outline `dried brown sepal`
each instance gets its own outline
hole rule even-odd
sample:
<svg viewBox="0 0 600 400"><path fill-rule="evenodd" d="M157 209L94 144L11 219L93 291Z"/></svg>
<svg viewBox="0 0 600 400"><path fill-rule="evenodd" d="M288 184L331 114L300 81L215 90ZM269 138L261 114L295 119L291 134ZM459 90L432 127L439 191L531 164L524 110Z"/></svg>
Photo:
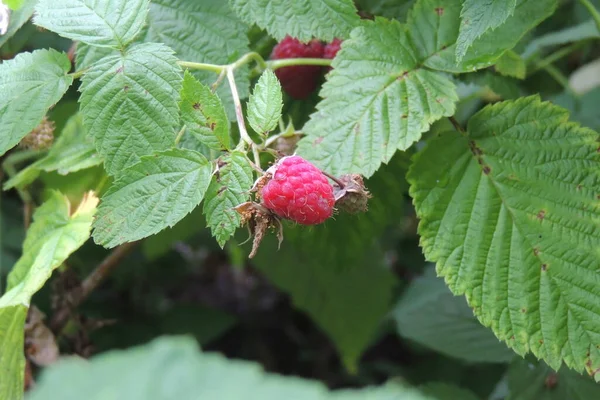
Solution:
<svg viewBox="0 0 600 400"><path fill-rule="evenodd" d="M272 175L268 170L264 175L260 176L254 183L250 191L250 192L255 193L255 198L256 202L260 202L261 200L261 195L263 187L269 182L272 177Z"/></svg>
<svg viewBox="0 0 600 400"><path fill-rule="evenodd" d="M241 215L241 226L247 225L253 240L252 250L249 255L249 258L253 258L256 254L261 243L266 233L269 229L273 230L278 227L278 233L277 235L280 245L283 239L283 227L278 217L263 206L255 202L245 202L233 208Z"/></svg>
<svg viewBox="0 0 600 400"><path fill-rule="evenodd" d="M358 174L346 174L339 177L338 179L343 186L337 183L333 183L334 195L336 202L336 207L341 210L351 214L355 214L361 212L366 212L368 209L368 201L372 196L364 185L364 181L362 176Z"/></svg>
<svg viewBox="0 0 600 400"><path fill-rule="evenodd" d="M52 144L54 140L54 132L55 126L54 122L50 120L45 116L39 125L35 128L23 138L20 143L20 147L28 149L37 150L41 150L48 149Z"/></svg>
<svg viewBox="0 0 600 400"><path fill-rule="evenodd" d="M298 134L294 134L290 136L284 136L277 138L271 147L281 154L284 155L293 155L296 149L298 143L302 136Z"/></svg>
<svg viewBox="0 0 600 400"><path fill-rule="evenodd" d="M25 353L30 361L36 365L41 366L47 366L57 361L59 357L59 349L54 334L44 323L45 316L36 306L32 305L29 310L24 329L25 333Z"/></svg>

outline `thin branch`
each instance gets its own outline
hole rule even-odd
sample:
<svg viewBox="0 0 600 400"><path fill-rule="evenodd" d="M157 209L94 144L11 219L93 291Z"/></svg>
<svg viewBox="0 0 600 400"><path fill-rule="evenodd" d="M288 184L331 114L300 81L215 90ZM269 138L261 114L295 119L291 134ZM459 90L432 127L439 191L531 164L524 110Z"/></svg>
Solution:
<svg viewBox="0 0 600 400"><path fill-rule="evenodd" d="M452 116L447 118L449 119L449 120L457 131L463 134L465 133L465 131L457 120Z"/></svg>
<svg viewBox="0 0 600 400"><path fill-rule="evenodd" d="M323 58L290 58L286 59L266 61L266 67L267 67L273 70L289 66L303 65L324 66L330 66L332 60Z"/></svg>
<svg viewBox="0 0 600 400"><path fill-rule="evenodd" d="M579 0L579 1L588 11L590 13L596 24L598 31L600 31L600 13L595 7L589 0Z"/></svg>
<svg viewBox="0 0 600 400"><path fill-rule="evenodd" d="M139 242L130 242L119 246L112 251L85 279L78 287L66 294L66 299L65 306L58 310L51 320L50 327L54 332L59 333L64 327L73 309L77 307L105 280L121 261Z"/></svg>
<svg viewBox="0 0 600 400"><path fill-rule="evenodd" d="M581 41L572 44L568 46L562 48L553 53L536 63L530 68L528 68L527 72L527 76L530 76L549 65L566 56L585 45L586 43L585 41Z"/></svg>
<svg viewBox="0 0 600 400"><path fill-rule="evenodd" d="M177 62L181 67L196 70L204 70L211 71L216 73L220 73L228 66L224 65L220 65L204 63L200 63L187 61L179 61Z"/></svg>
<svg viewBox="0 0 600 400"><path fill-rule="evenodd" d="M336 177L324 171L322 171L322 173L333 181L342 189L346 186L343 182Z"/></svg>

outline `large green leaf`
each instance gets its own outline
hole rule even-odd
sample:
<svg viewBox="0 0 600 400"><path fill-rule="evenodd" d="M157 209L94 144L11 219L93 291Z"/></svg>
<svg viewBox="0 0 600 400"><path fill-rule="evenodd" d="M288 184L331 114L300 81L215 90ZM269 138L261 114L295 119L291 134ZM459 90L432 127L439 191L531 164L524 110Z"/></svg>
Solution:
<svg viewBox="0 0 600 400"><path fill-rule="evenodd" d="M498 340L490 330L485 328L479 323L463 297L454 296L441 279L435 277L433 271L413 281L400 300L392 314L395 321L400 335L441 353L453 357L471 362L510 362L516 355L503 343Z"/></svg>
<svg viewBox="0 0 600 400"><path fill-rule="evenodd" d="M53 270L58 267L89 238L92 221L98 200L92 195L87 195L77 209L73 211L67 198L57 192L52 192L50 198L35 211L33 223L28 231L23 247L23 254L9 275L8 290L0 299L0 376L0 399L21 399L23 395L23 377L25 362L23 350L24 324L31 297L41 288L51 275Z"/></svg>
<svg viewBox="0 0 600 400"><path fill-rule="evenodd" d="M207 219L207 223L220 246L223 247L228 239L233 235L240 224L240 217L238 212L234 210L234 207L248 200L249 196L249 191L253 184L253 170L244 154L237 151L235 151L221 157L217 162L218 170L213 176L205 197L204 206L203 211Z"/></svg>
<svg viewBox="0 0 600 400"><path fill-rule="evenodd" d="M10 18L7 30L5 34L0 36L0 47L6 43L31 17L33 14L34 10L37 0L28 0L22 7L15 11L10 14Z"/></svg>
<svg viewBox="0 0 600 400"><path fill-rule="evenodd" d="M307 135L299 144L298 153L334 174L355 173L371 176L382 163L387 163L398 149L404 150L411 146L432 123L442 117L453 115L458 98L453 83L446 77L429 70L421 68L422 58L410 43L405 27L398 22L377 18L352 31L351 38L343 43L342 48L333 61L334 68L320 94L325 99L318 104L318 110L304 128ZM439 49L431 48L432 53Z"/></svg>
<svg viewBox="0 0 600 400"><path fill-rule="evenodd" d="M201 143L211 149L220 150L228 149L231 147L230 124L222 104L218 96L211 91L210 88L197 81L188 71L185 71L181 95L180 109L182 122L186 127L186 134L191 134Z"/></svg>
<svg viewBox="0 0 600 400"><path fill-rule="evenodd" d="M225 0L155 0L151 3L147 29L141 39L148 42L157 42L164 43L176 51L177 57L183 60L216 64L226 64L234 61L249 52L247 33L247 26L239 20L230 8ZM244 98L248 96L249 85L248 68L242 67L236 71L236 80L240 97ZM217 89L217 93L224 103L230 119L235 119L235 112L230 90L227 84L223 84ZM206 85L210 85L216 81L217 77L213 71L194 71L193 75Z"/></svg>
<svg viewBox="0 0 600 400"><path fill-rule="evenodd" d="M400 152L391 163L366 182L373 196L369 203L369 210L365 214L353 215L341 213L322 225L307 228L286 226L283 243L278 251L277 242L271 234L258 251L255 261L258 266L276 286L289 293L295 306L304 311L330 336L347 369L355 370L360 356L372 340L383 318L390 308L396 279L385 266L384 256L378 240L386 228L401 221L403 209L399 204L407 187L403 179L405 172L406 156ZM278 262L272 262L275 256Z"/></svg>
<svg viewBox="0 0 600 400"><path fill-rule="evenodd" d="M51 50L37 50L32 53L21 53L12 60L4 61L0 66L0 130L0 156L18 143L22 138L39 124L49 108L59 101L74 80L67 74L71 66L70 62L66 54Z"/></svg>
<svg viewBox="0 0 600 400"><path fill-rule="evenodd" d="M415 158L409 173L411 192L420 220L419 231L424 252L428 260L437 262L437 270L455 294L464 294L480 320L519 354L530 351L557 370L563 362L579 371L585 369L590 373L600 368L600 296L599 260L600 234L598 228L600 220L600 157L597 133L569 121L566 110L540 101L537 95L488 106L470 119L466 134L446 132L433 139Z"/></svg>
<svg viewBox="0 0 600 400"><path fill-rule="evenodd" d="M314 38L330 41L335 37L346 38L351 30L360 23L356 8L351 0L296 0L291 2L284 0L230 0L231 5L241 18L250 24L256 24L280 41L287 35L303 41L308 41Z"/></svg>
<svg viewBox="0 0 600 400"><path fill-rule="evenodd" d="M114 55L118 54L118 51L114 49L109 47L105 47L91 46L86 44L82 42L77 43L75 60L76 70L80 71L86 69L90 67L95 63L99 61L103 58L107 56Z"/></svg>
<svg viewBox="0 0 600 400"><path fill-rule="evenodd" d="M321 382L265 373L257 364L246 361L230 360L218 354L199 352L195 339L184 337L164 337L155 340L146 345L123 351L111 351L95 357L89 362L77 359L67 360L47 369L28 399L33 400L66 400L122 398L129 400L206 399L233 400L245 399L276 400L286 399L307 400L356 400L360 399L379 400L434 400L413 389L393 384L377 387L331 391Z"/></svg>
<svg viewBox="0 0 600 400"><path fill-rule="evenodd" d="M137 162L141 156L169 148L174 143L175 129L179 122L178 109L179 92L181 87L181 71L171 50L162 44L148 44L134 45L122 54L106 57L96 63L88 73L84 75L81 88L81 110L84 120L84 125L94 140L98 152L104 159L107 172L112 175L118 174L125 168Z"/></svg>
<svg viewBox="0 0 600 400"><path fill-rule="evenodd" d="M55 32L64 37L96 46L107 47L116 47L122 49L135 38L145 23L150 0L39 0L34 21L38 25Z"/></svg>
<svg viewBox="0 0 600 400"><path fill-rule="evenodd" d="M493 30L489 30L474 40L460 61L456 59L459 29L458 23L461 7L461 0L419 0L409 15L408 25L412 38L420 49L424 49L428 58L424 61L424 65L431 68L455 73L468 72L490 66L507 50L512 49L525 34L553 13L557 5L557 0L517 0L514 12L499 26ZM440 50L433 53L434 48Z"/></svg>
<svg viewBox="0 0 600 400"><path fill-rule="evenodd" d="M557 373L542 362L537 365L531 363L525 360L517 359L511 366L508 371L508 381L509 395L505 400L588 400L600 398L600 385L588 377L579 374L564 367Z"/></svg>
<svg viewBox="0 0 600 400"><path fill-rule="evenodd" d="M475 40L489 30L493 30L504 23L507 19L515 10L517 0L465 0L462 5L461 18L461 22L456 47L456 58L459 63L466 53L468 48L472 45Z"/></svg>
<svg viewBox="0 0 600 400"><path fill-rule="evenodd" d="M47 155L24 169L4 184L4 191L16 187L22 188L28 185L36 179L42 171L50 172L55 171L62 175L64 175L101 164L102 160L98 155L91 140L87 135L82 122L81 114L77 114L70 118L57 141L52 147Z"/></svg>
<svg viewBox="0 0 600 400"><path fill-rule="evenodd" d="M262 134L266 134L274 129L277 125L282 114L282 110L283 104L281 86L276 76L270 69L264 71L256 85L248 103L248 121L255 132Z"/></svg>
<svg viewBox="0 0 600 400"><path fill-rule="evenodd" d="M140 162L126 169L103 196L94 225L93 235L95 242L109 248L127 242L138 240L157 233L166 228L174 225L194 209L202 200L210 182L212 166L201 154L186 149L174 149L141 158Z"/></svg>

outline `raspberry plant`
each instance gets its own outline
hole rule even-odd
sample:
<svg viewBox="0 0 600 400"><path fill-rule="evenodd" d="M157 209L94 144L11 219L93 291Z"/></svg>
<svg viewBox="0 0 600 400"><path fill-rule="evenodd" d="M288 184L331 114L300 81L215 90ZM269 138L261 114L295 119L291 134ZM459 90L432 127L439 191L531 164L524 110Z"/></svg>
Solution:
<svg viewBox="0 0 600 400"><path fill-rule="evenodd" d="M520 0L297 0L4 0L0 5L0 149L4 171L0 321L0 399L43 399L110 398L126 392L128 399L256 398L536 399L594 399L600 395L600 221L600 144L598 130L600 12L596 1ZM161 337L135 349L115 350L171 333L192 333L204 348L237 325L237 340L256 339L263 358L236 352L222 343L213 349L235 356L260 360L270 371L320 379L297 379L260 371L249 364L199 349L191 337ZM279 342L255 334L260 315L266 315L296 352L296 356L270 349ZM71 353L87 357L96 352L90 363L56 360ZM325 350L312 348L311 336L301 332L308 323ZM209 286L197 276L226 268ZM181 306L206 294L202 311ZM143 335L131 321L149 318ZM470 363L476 363L482 382L473 382ZM130 307L134 319L114 316ZM165 321L172 315L183 315L174 327ZM399 375L405 382L380 384ZM306 357L315 360L305 372ZM274 313L285 307L287 317Z"/></svg>

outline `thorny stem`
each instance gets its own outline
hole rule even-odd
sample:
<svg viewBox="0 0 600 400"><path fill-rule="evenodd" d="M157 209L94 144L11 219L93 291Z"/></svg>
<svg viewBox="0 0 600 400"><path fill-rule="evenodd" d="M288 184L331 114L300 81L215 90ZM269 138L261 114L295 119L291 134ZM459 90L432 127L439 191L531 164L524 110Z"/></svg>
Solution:
<svg viewBox="0 0 600 400"><path fill-rule="evenodd" d="M600 31L600 13L595 7L589 0L579 0L579 1L588 11L591 15L594 20L599 31Z"/></svg>
<svg viewBox="0 0 600 400"><path fill-rule="evenodd" d="M216 73L220 73L228 66L224 65L220 65L204 63L200 63L187 61L179 61L177 62L181 67L196 70L206 70L211 71Z"/></svg>
<svg viewBox="0 0 600 400"><path fill-rule="evenodd" d="M85 279L79 286L66 295L67 302L65 307L59 309L53 317L50 325L52 330L58 334L64 327L71 313L71 310L77 307L106 279L119 263L135 246L139 242L130 242L119 246L112 251Z"/></svg>

